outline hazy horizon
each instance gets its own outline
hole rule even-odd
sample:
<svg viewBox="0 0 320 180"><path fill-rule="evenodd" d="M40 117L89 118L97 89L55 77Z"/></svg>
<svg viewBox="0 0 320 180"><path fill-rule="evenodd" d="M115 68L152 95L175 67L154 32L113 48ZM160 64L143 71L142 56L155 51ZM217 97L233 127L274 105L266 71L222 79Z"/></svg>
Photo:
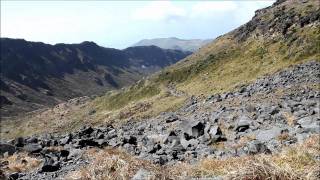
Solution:
<svg viewBox="0 0 320 180"><path fill-rule="evenodd" d="M213 39L220 35L228 32L250 20L254 16L254 11L271 5L274 1L205 1L198 2L194 1L155 1L151 2L145 1L128 2L124 1L81 1L77 2L73 1L64 2L60 1L47 1L43 2L37 1L26 2L18 1L1 1L1 37L24 39L30 41L40 41L48 44L65 43L80 43L84 41L92 41L102 46L121 49L128 47L137 42L143 39L149 39L175 37L181 39Z"/></svg>

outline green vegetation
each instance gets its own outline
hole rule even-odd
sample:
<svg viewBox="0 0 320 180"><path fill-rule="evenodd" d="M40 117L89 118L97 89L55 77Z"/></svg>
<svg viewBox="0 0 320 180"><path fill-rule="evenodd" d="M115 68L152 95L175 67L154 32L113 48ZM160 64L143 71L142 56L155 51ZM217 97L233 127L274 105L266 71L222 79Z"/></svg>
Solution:
<svg viewBox="0 0 320 180"><path fill-rule="evenodd" d="M162 112L177 110L192 95L204 97L204 96L233 90L242 85L247 84L267 74L271 74L295 64L301 63L312 60L320 61L320 32L319 23L310 24L302 27L297 23L288 28L287 34L283 35L281 29L277 32L262 35L261 30L257 29L249 32L248 38L242 41L238 40L237 33L233 31L214 40L214 41L190 56L174 65L163 70L159 73L152 76L147 80L143 80L130 87L121 90L108 93L103 96L98 98L84 106L66 113L61 116L60 112L49 118L43 121L41 116L38 120L32 116L33 122L39 122L36 128L40 131L44 130L40 128L44 122L47 127L49 127L48 123L55 124L51 127L62 127L61 130L65 127L77 127L82 124L91 123L97 124L105 122L110 122L115 123L126 119L142 119L155 116ZM312 1L296 5L298 0L287 5L284 11L278 14L278 16L284 16L289 9L292 15L296 14L303 16L312 12L316 12L319 6L315 5L316 1ZM276 8L270 9L258 18L262 21L273 21L277 15L272 12ZM168 86L173 84L178 92L183 92L181 96L174 94ZM90 110L95 110L94 115L89 115ZM57 119L61 119L57 126L55 123ZM25 124L10 126L16 128ZM279 20L284 17L278 17ZM26 134L30 132L22 132Z"/></svg>
<svg viewBox="0 0 320 180"><path fill-rule="evenodd" d="M119 92L112 93L108 93L103 97L99 99L96 100L96 104L102 108L110 110L113 110L118 109L123 107L131 102L150 97L156 95L160 93L160 88L156 86L157 85L151 83L149 84L145 81L140 81L140 82L133 86L129 88Z"/></svg>
<svg viewBox="0 0 320 180"><path fill-rule="evenodd" d="M163 83L163 82L167 83L170 82L177 83L181 83L192 78L196 76L200 73L205 71L208 67L213 65L216 61L225 59L237 56L239 52L240 51L232 50L232 52L220 52L213 54L211 54L203 60L199 61L196 63L189 66L179 68L175 69L168 69L164 71L157 77L155 81L158 83Z"/></svg>
<svg viewBox="0 0 320 180"><path fill-rule="evenodd" d="M264 55L268 52L265 48L261 47L259 47L255 50L254 55L255 56L257 56L261 59L263 59Z"/></svg>

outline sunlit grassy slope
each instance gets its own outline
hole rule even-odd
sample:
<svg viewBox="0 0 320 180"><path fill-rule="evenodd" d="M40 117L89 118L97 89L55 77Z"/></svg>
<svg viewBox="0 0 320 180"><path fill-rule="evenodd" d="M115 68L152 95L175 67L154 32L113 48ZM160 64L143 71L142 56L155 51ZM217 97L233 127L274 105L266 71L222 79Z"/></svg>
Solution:
<svg viewBox="0 0 320 180"><path fill-rule="evenodd" d="M26 116L14 124L10 122L2 123L3 127L16 127L15 135L9 133L5 136L12 136L29 134L31 128L33 133L46 130L65 131L76 128L84 124L117 123L129 120L141 120L155 116L162 112L177 110L185 101L193 95L198 96L205 96L217 93L228 91L250 82L264 75L273 73L289 66L311 60L320 60L320 32L319 14L319 1L308 1L304 3L297 1L288 1L281 4L257 12L252 21L216 39L198 51L178 63L142 80L130 87L117 91L110 92L86 104L79 108L75 108L64 113L62 118L59 113L42 116ZM308 23L303 25L298 20L306 17L310 18ZM26 122L33 125L26 130Z"/></svg>
<svg viewBox="0 0 320 180"><path fill-rule="evenodd" d="M96 106L102 109L109 110L113 110L125 107L131 103L139 100L153 104L147 111L151 113L159 113L159 111L178 106L176 105L184 101L173 101L181 97L164 96L165 87L170 83L174 83L178 90L185 92L189 95L208 95L231 90L240 85L248 83L264 75L275 72L291 65L311 60L319 60L320 35L319 22L315 22L303 27L294 23L287 29L287 33L284 35L276 31L272 33L262 33L263 27L257 28L249 34L245 40L238 38L240 28L218 38L208 45L184 60L152 76L146 81L142 81L134 86L122 91L113 94L109 93L95 101ZM319 10L317 1L310 1L306 3L302 3L291 1L279 6L284 14L290 14L302 16L307 16ZM268 24L273 22L275 18L282 19L281 15L277 15L277 8L269 8L264 12L255 16L255 18ZM165 108L158 105L166 101L172 101L168 104L164 103ZM275 23L275 29L284 22ZM162 98L156 98L157 96Z"/></svg>

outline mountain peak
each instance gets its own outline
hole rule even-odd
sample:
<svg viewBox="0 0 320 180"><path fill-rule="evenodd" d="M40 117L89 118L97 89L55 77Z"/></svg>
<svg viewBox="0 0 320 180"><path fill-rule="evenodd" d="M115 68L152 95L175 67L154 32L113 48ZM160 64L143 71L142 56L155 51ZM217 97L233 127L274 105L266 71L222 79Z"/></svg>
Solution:
<svg viewBox="0 0 320 180"><path fill-rule="evenodd" d="M95 42L91 41L84 41L79 44L86 47L98 47L98 46Z"/></svg>
<svg viewBox="0 0 320 180"><path fill-rule="evenodd" d="M148 39L144 39L133 45L131 46L150 46L152 45L157 46L164 49L171 49L176 50L189 51L193 52L197 50L204 45L211 41L212 40L206 39L208 40L194 39L180 39L176 37L170 37L168 38L162 38Z"/></svg>

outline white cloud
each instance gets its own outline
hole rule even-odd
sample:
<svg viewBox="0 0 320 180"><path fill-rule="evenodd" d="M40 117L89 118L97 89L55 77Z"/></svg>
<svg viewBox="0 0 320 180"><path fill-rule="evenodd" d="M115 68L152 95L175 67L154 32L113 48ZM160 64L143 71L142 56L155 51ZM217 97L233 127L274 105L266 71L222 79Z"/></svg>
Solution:
<svg viewBox="0 0 320 180"><path fill-rule="evenodd" d="M199 2L194 5L191 10L190 15L192 17L209 17L217 14L218 13L227 13L231 11L233 11L237 9L237 5L235 2L229 1L208 1L204 2Z"/></svg>
<svg viewBox="0 0 320 180"><path fill-rule="evenodd" d="M141 8L139 8L134 12L133 13L132 17L137 20L157 20L155 21L162 20L170 20L183 17L186 15L186 10L177 6L173 5L173 3L169 1L154 1Z"/></svg>

